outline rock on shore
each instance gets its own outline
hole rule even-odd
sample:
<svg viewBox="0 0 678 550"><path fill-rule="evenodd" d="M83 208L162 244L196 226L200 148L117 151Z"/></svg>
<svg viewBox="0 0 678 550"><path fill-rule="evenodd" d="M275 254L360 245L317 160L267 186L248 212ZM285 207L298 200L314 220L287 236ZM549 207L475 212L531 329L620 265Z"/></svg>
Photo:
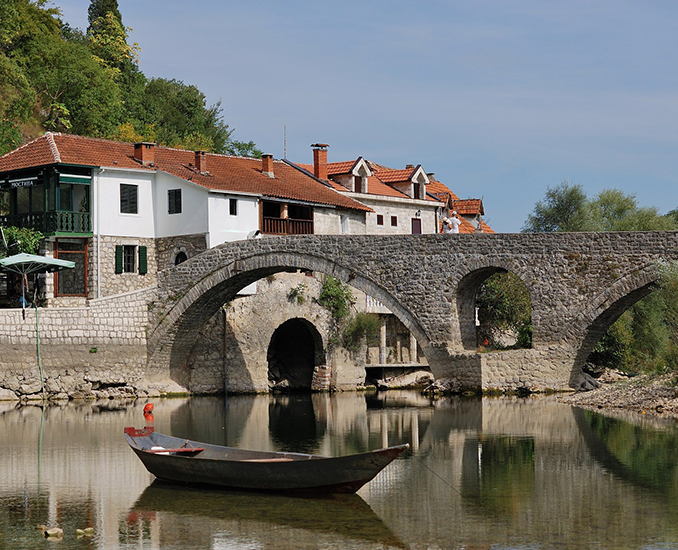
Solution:
<svg viewBox="0 0 678 550"><path fill-rule="evenodd" d="M678 379L671 375L654 376L648 375L640 375L632 378L616 377L608 375L601 376L603 383L598 388L565 396L560 396L560 400L572 405L593 409L618 409L633 410L639 413L648 413L671 416L678 418Z"/></svg>

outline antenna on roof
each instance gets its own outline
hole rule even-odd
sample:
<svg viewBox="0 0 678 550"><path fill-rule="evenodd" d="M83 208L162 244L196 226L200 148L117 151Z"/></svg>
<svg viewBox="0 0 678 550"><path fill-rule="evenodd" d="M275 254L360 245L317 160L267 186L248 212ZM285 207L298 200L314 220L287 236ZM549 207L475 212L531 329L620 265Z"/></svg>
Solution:
<svg viewBox="0 0 678 550"><path fill-rule="evenodd" d="M286 159L287 159L287 151L286 132L286 125L284 125L284 154L283 158Z"/></svg>

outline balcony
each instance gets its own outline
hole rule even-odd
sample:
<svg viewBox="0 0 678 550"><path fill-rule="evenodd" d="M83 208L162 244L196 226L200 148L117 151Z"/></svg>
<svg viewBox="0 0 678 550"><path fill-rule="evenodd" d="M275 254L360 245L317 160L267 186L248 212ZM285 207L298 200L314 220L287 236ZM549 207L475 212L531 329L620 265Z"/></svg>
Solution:
<svg viewBox="0 0 678 550"><path fill-rule="evenodd" d="M263 227L262 232L265 234L288 235L314 234L314 227L313 220L304 220L285 218L281 218L263 217Z"/></svg>
<svg viewBox="0 0 678 550"><path fill-rule="evenodd" d="M80 235L92 233L91 222L91 215L87 212L73 212L62 211L58 212L48 212L30 213L14 215L0 215L0 224L7 226L13 226L33 229L41 232L46 235L71 234L78 234Z"/></svg>

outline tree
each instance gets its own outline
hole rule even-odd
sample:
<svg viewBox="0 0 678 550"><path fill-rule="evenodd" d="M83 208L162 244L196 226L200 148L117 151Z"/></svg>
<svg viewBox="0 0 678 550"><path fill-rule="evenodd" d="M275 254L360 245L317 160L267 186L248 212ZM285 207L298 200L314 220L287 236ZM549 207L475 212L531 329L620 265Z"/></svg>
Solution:
<svg viewBox="0 0 678 550"><path fill-rule="evenodd" d="M92 0L88 10L88 33L72 28L60 19L58 9L49 7L49 0L0 0L0 155L47 130L77 133L81 135L136 141L155 141L165 145L247 156L261 156L253 142L231 140L232 131L224 121L220 102L208 106L204 94L197 88L177 80L149 79L138 68L138 45L128 43L130 29L123 26L117 0Z"/></svg>
<svg viewBox="0 0 678 550"><path fill-rule="evenodd" d="M90 5L88 8L88 24L89 22L88 32L92 30L98 20L105 17L111 13L122 27L122 16L120 12L117 0L91 0Z"/></svg>
<svg viewBox="0 0 678 550"><path fill-rule="evenodd" d="M185 84L181 81L156 78L150 80L145 88L141 102L142 110L137 114L140 125L154 124L158 142L172 147L198 144L200 149L220 153L225 153L232 132L223 120L220 102L208 107L205 95L195 86Z"/></svg>
<svg viewBox="0 0 678 550"><path fill-rule="evenodd" d="M590 216L588 200L582 186L565 181L553 188L548 187L545 198L537 202L532 213L528 217L522 231L527 232L581 231L592 230Z"/></svg>
<svg viewBox="0 0 678 550"><path fill-rule="evenodd" d="M90 49L96 60L104 67L111 71L112 78L119 79L121 72L132 70L131 65L137 65L139 48L137 44L128 45L128 33L131 29L126 29L111 11L107 14L92 21L88 35Z"/></svg>
<svg viewBox="0 0 678 550"><path fill-rule="evenodd" d="M495 274L486 280L479 288L476 299L476 303L480 325L478 329L478 338L480 342L487 340L494 347L501 347L497 332L513 333L516 337L515 347L524 348L530 348L532 344L531 337L531 302L528 290L520 278L511 272Z"/></svg>

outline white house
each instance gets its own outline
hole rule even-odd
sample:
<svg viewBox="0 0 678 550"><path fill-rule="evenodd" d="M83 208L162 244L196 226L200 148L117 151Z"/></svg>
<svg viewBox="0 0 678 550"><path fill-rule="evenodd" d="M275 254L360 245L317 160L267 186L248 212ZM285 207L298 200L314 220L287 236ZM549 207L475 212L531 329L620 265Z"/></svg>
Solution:
<svg viewBox="0 0 678 550"><path fill-rule="evenodd" d="M48 278L46 295L51 305L75 305L85 300L154 286L157 272L224 242L261 235L329 234L345 232L364 233L369 207L337 192L311 175L289 163L274 160L270 155L255 159L168 148L151 143L130 144L58 133L47 133L0 158L0 190L4 195L5 211L0 213L0 224L38 229L46 236L46 251L56 257L76 261L76 269Z"/></svg>

